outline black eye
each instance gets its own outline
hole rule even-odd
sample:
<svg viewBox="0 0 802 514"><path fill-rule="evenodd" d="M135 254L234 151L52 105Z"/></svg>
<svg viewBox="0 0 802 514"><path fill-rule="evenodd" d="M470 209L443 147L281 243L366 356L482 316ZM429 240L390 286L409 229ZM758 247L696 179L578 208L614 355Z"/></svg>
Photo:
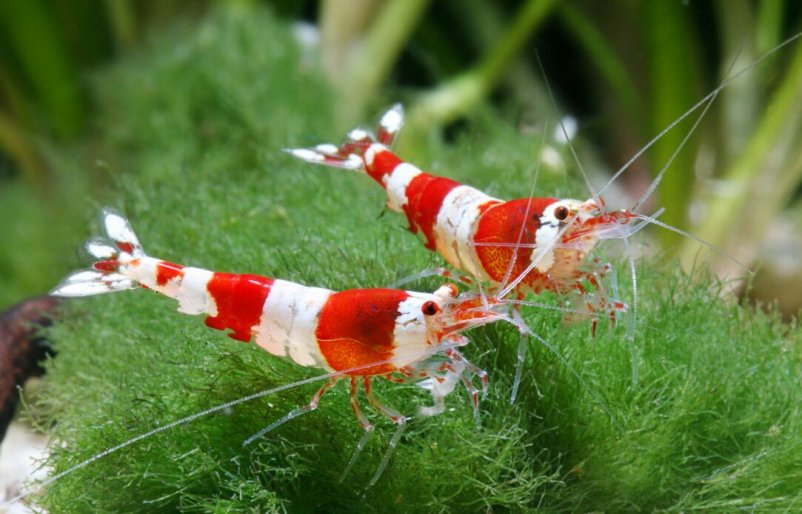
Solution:
<svg viewBox="0 0 802 514"><path fill-rule="evenodd" d="M564 206L560 206L555 209L554 214L555 218L560 221L564 220L568 217L569 213L569 209L568 208Z"/></svg>
<svg viewBox="0 0 802 514"><path fill-rule="evenodd" d="M424 315L429 316L433 316L441 311L440 307L433 301L426 301L422 306L421 310Z"/></svg>

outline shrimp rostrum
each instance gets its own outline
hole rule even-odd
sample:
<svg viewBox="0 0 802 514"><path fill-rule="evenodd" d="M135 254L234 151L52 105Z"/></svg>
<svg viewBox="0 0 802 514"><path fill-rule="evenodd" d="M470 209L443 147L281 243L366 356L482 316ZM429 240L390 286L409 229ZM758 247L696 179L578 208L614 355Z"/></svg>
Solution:
<svg viewBox="0 0 802 514"><path fill-rule="evenodd" d="M351 289L338 292L250 274L221 273L177 264L146 255L128 221L114 211L104 210L102 216L108 238L90 240L85 246L95 260L91 268L71 274L50 294L63 297L82 297L142 287L177 300L179 312L192 315L206 315L205 324L214 329L227 331L230 338L245 342L252 342L276 356L288 358L300 366L318 368L327 372L328 378L307 404L290 412L244 442L248 444L291 419L315 410L323 394L341 380L350 382L350 405L365 434L357 446L352 463L374 427L360 404L358 393L362 389L370 407L391 420L397 427L396 444L403 426L410 418L383 403L373 391L372 382L378 378L396 382L414 383L431 392L434 404L420 408L419 415L437 415L445 410L444 398L461 384L470 394L477 420L479 394L487 385L486 373L466 360L458 349L469 342L463 334L464 330L501 319L511 321L505 314L510 305L504 300L460 292L454 284L446 283L431 294L393 289Z"/></svg>

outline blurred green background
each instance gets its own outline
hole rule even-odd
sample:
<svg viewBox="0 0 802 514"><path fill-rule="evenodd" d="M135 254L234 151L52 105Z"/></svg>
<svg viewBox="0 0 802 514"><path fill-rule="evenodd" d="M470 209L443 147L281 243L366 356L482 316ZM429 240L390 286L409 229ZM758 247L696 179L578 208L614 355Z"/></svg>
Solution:
<svg viewBox="0 0 802 514"><path fill-rule="evenodd" d="M425 167L433 156L418 155L416 140L458 133L464 115L486 104L509 115L523 129L558 123L537 61L539 55L562 112L578 121L577 147L596 187L659 132L727 78L802 29L802 8L797 2L730 0L703 2L673 0L604 2L571 0L492 1L480 0L342 0L265 2L281 17L298 22L297 35L308 48L308 59L298 66L321 66L336 93L336 125L345 129L372 119L385 105L402 99L409 109L409 121L399 152ZM61 253L77 240L91 205L102 202L120 171L92 152L92 115L99 100L90 93L94 73L125 55L135 55L152 31L198 19L215 3L242 10L257 2L90 0L7 0L0 3L0 221L4 234L0 257L0 307L46 290L67 271ZM779 298L786 314L798 311L800 226L799 186L802 175L801 115L802 107L802 47L794 41L739 77L718 96L669 169L646 213L665 206L664 221L695 233L753 269L761 270L752 290L768 302ZM622 176L612 197L618 207L632 205L690 132L696 112L660 140ZM693 266L700 248L696 242L661 233L653 250ZM744 275L744 270L725 257L712 254L711 265L722 276ZM65 155L74 159L81 172L64 172Z"/></svg>
<svg viewBox="0 0 802 514"><path fill-rule="evenodd" d="M92 221L101 205L112 205L128 214L152 254L214 269L258 272L331 288L378 286L441 262L404 230L402 217L388 214L379 222L383 194L364 180L299 163L278 151L284 146L334 141L356 124L368 124L391 103L403 100L409 116L398 153L433 172L468 182L504 199L528 193L539 141L557 153L541 171L539 195L589 194L568 149L559 144L558 119L578 125L575 147L592 183L598 188L653 137L725 80L800 30L800 9L792 2L626 2L353 0L321 2L48 2L38 0L1 3L2 128L0 307L47 290L82 263L78 244L99 227ZM530 353L518 403L507 402L518 339L511 327L495 325L471 332L470 358L491 373L493 387L481 406L484 428L476 430L465 394L448 398L456 412L415 423L392 460L382 487L363 492L391 432L382 429L345 484L337 481L358 434L343 386L327 395L325 407L244 451L240 441L310 396L304 388L154 437L59 481L48 495L52 512L149 509L226 512L258 505L388 511L399 504L422 511L508 510L717 510L774 506L798 511L802 449L799 328L768 313L717 299L723 285L710 281L700 261L704 255L721 275L745 271L690 241L653 228L632 243L655 256L639 264L641 300L635 339L627 339L623 325L591 337L587 324L563 325L558 314L528 311L528 321L565 356L561 360L537 345ZM632 206L688 137L645 212L667 208L663 220L694 232L759 271L752 290L771 300L788 291L787 313L797 312L798 248L802 50L796 40L751 68L718 95L695 130L700 108L641 157L605 195L612 207ZM219 402L310 376L305 370L208 330L197 320L177 315L165 299L142 292L78 301L52 333L61 353L48 364L47 389L26 414L58 441L50 460L58 470L143 432ZM387 386L387 398L408 413L421 401L415 390ZM550 102L543 74L554 87L557 109ZM698 273L677 274L680 260ZM303 48L290 44L290 26Z"/></svg>

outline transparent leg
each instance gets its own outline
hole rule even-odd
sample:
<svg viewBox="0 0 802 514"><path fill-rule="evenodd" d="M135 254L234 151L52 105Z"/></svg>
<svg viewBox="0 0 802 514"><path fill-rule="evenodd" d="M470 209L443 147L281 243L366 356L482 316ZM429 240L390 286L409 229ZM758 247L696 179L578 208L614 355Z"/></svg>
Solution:
<svg viewBox="0 0 802 514"><path fill-rule="evenodd" d="M404 430L406 427L406 422L407 418L402 418L397 422L397 427L380 464L367 486L368 489L373 486L379 480L387 466L391 455L395 449L397 447Z"/></svg>
<svg viewBox="0 0 802 514"><path fill-rule="evenodd" d="M364 449L373 432L373 426L369 421L363 412L359 404L357 395L358 393L358 383L353 375L350 380L351 389L350 390L350 402L355 415L365 431L365 432L358 442L350 459L348 464L340 477L339 482L342 482L350 472L354 464Z"/></svg>
<svg viewBox="0 0 802 514"><path fill-rule="evenodd" d="M510 404L514 403L517 397L522 378L522 374L525 361L526 353L528 347L529 337L526 332L520 331L520 336L516 356L516 368L510 399ZM525 323L520 313L520 308L517 306L513 306L511 310L511 316L517 323L524 324Z"/></svg>
<svg viewBox="0 0 802 514"><path fill-rule="evenodd" d="M314 394L310 403L306 405L293 410L281 418L277 420L244 441L242 446L246 446L273 430L287 422L302 415L316 410L320 399L326 391L338 381L340 377L332 377Z"/></svg>
<svg viewBox="0 0 802 514"><path fill-rule="evenodd" d="M375 397L371 388L371 377L366 376L363 380L367 397L372 406L390 419L397 427L379 466L367 486L368 489L373 486L379 479L388 465L390 457L398 444L409 419L395 410L384 405Z"/></svg>

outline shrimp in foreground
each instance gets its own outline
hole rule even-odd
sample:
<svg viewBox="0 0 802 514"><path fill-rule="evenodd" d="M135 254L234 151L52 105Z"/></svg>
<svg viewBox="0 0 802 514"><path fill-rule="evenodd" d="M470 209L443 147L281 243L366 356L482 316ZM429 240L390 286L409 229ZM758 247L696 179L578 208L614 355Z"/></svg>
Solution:
<svg viewBox="0 0 802 514"><path fill-rule="evenodd" d="M285 357L300 365L325 370L325 375L278 388L282 390L318 380L326 380L308 404L291 411L245 441L247 445L295 417L316 410L323 395L340 380L349 380L352 411L365 431L343 475L347 474L373 431L373 425L359 404L358 393L361 387L371 407L398 426L384 457L369 485L373 485L381 475L409 417L384 404L373 392L372 384L375 377L395 382L411 382L431 392L434 404L418 409L421 416L437 415L445 410L444 398L460 383L470 394L477 423L479 392L487 388L487 374L464 358L458 349L469 342L462 331L498 320L511 321L521 332L528 332L528 328L509 319L505 314L511 302L469 293L459 294L456 285L446 283L432 294L390 289L355 289L336 292L256 275L221 273L176 264L146 255L128 221L112 210L104 210L102 216L108 239L92 239L85 246L96 260L91 269L75 272L50 293L56 297L81 297L131 289L141 286L177 300L179 313L206 316L205 325L220 330L228 330L232 339L254 343L276 356ZM168 428L260 396L256 394L188 417L122 443L47 480L45 485L102 457Z"/></svg>

